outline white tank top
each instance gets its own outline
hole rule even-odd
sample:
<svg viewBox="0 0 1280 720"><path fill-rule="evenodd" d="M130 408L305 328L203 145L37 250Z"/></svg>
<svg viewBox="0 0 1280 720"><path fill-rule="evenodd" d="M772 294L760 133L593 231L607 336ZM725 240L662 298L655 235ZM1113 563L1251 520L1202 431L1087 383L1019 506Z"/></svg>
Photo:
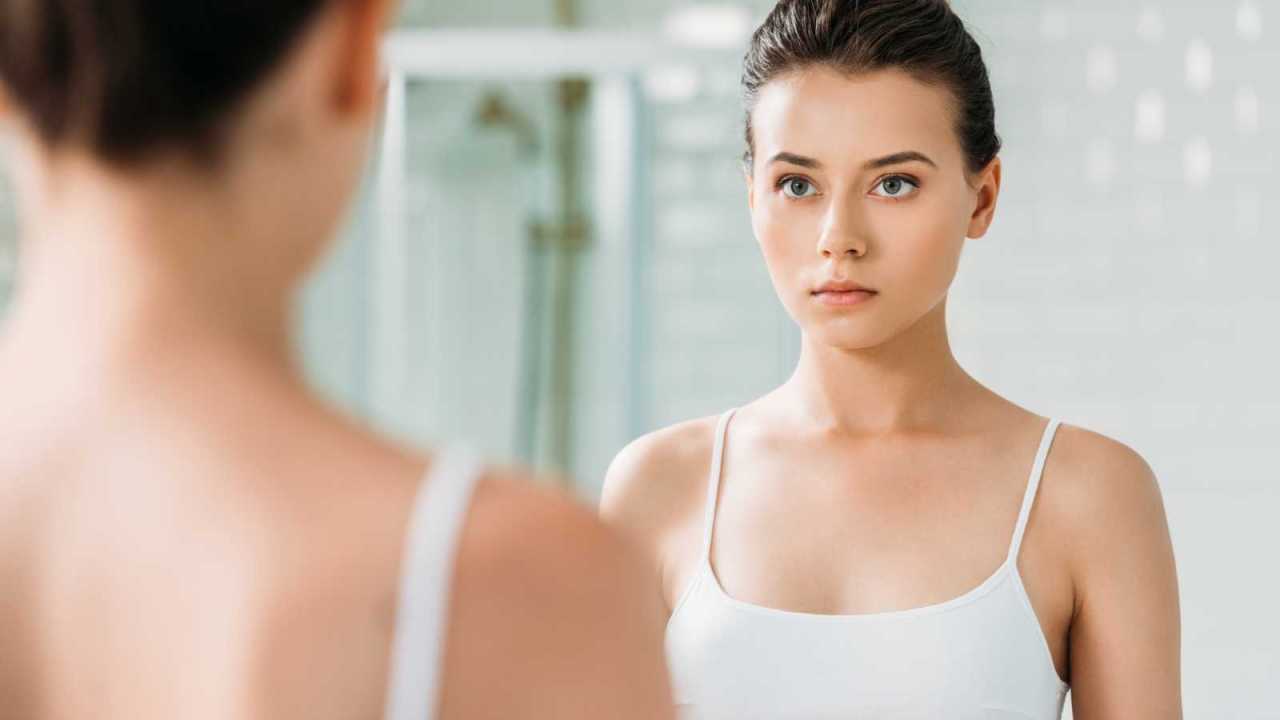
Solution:
<svg viewBox="0 0 1280 720"><path fill-rule="evenodd" d="M836 720L1059 720L1068 688L1058 677L1048 646L1017 569L1018 552L1058 423L1051 420L1044 433L1004 563L979 586L950 601L907 610L857 615L824 615L778 610L735 600L726 594L711 568L710 551L726 433L732 410L719 421L710 476L702 554L697 572L673 611L666 632L667 654L681 720Z"/></svg>
<svg viewBox="0 0 1280 720"><path fill-rule="evenodd" d="M481 468L469 455L452 453L439 456L419 489L411 513L401 564L401 576L394 638L392 642L385 715L386 720L430 720L438 715L444 643L447 636L451 582L458 539L470 506L470 499Z"/></svg>

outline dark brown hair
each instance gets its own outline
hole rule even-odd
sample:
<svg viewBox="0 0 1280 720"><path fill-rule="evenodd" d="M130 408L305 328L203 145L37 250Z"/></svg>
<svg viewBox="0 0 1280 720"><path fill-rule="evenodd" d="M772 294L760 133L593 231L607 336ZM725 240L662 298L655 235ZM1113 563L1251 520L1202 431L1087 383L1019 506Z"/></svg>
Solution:
<svg viewBox="0 0 1280 720"><path fill-rule="evenodd" d="M780 0L753 36L744 63L742 82L747 112L746 131L748 166L754 151L751 116L760 88L784 74L822 65L844 73L857 74L896 68L923 82L947 87L957 102L956 129L970 173L984 169L999 152L1002 144L996 132L994 103L988 75L980 47L945 0Z"/></svg>
<svg viewBox="0 0 1280 720"><path fill-rule="evenodd" d="M229 113L282 59L312 17L330 0L0 0L0 83L48 146L81 143L109 162L127 165L160 148L179 148L207 155L217 143L219 131Z"/></svg>

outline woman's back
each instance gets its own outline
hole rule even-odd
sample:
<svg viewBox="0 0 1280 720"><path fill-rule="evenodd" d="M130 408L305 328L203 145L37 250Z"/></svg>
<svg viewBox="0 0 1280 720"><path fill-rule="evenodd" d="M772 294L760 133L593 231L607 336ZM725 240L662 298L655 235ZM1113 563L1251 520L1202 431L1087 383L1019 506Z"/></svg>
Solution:
<svg viewBox="0 0 1280 720"><path fill-rule="evenodd" d="M197 355L166 358L135 377L104 378L90 395L57 396L58 372L0 365L0 386L15 408L0 423L0 586L5 587L0 633L7 638L0 688L13 717L308 717L380 717L385 706L406 532L420 483L447 482L421 459L379 442L266 374L205 348ZM489 473L480 481L459 535L441 717L511 716L572 717L593 706L596 715L663 713L652 702L663 693L656 607L647 607L629 555L582 511L524 483L513 473ZM640 653L604 664L592 628ZM560 592L572 579L582 589L570 598ZM570 698L575 708L555 707L555 698Z"/></svg>

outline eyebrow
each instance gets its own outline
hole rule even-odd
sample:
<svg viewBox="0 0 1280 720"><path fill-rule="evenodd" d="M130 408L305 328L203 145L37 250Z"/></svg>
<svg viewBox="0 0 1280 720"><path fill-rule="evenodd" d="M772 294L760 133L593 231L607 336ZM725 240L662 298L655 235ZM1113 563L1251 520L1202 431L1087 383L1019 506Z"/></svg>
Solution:
<svg viewBox="0 0 1280 720"><path fill-rule="evenodd" d="M904 151L871 160L864 164L864 169L871 170L913 161L921 162L936 168L937 164L927 156L917 151ZM813 169L818 169L822 167L822 163L816 159L784 151L776 154L769 160L769 164L782 162Z"/></svg>
<svg viewBox="0 0 1280 720"><path fill-rule="evenodd" d="M781 162L808 168L817 169L822 167L822 163L816 159L784 151L776 154L769 160L769 164Z"/></svg>
<svg viewBox="0 0 1280 720"><path fill-rule="evenodd" d="M931 166L937 169L937 164L927 156L917 151L904 151L869 161L864 166L865 169L877 169L892 165L900 164L914 161L923 163Z"/></svg>

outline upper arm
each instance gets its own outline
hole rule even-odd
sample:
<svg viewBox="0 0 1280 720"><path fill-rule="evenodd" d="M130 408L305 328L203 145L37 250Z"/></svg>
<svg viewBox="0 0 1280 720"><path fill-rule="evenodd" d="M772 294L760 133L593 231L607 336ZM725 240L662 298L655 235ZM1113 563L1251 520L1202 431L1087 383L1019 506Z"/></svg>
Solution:
<svg viewBox="0 0 1280 720"><path fill-rule="evenodd" d="M1072 572L1077 592L1070 644L1073 710L1077 720L1156 719L1181 718L1180 669L1180 619L1176 571L1168 527L1158 483L1148 464L1129 448L1096 435L1090 449L1078 466L1078 489L1074 502L1078 526L1073 534Z"/></svg>
<svg viewBox="0 0 1280 720"><path fill-rule="evenodd" d="M664 615L646 579L646 567L627 543L593 517L589 511L543 490L519 489L516 498L478 498L460 559L447 655L444 718L537 718L574 720L606 717L633 720L671 717L673 710L663 652Z"/></svg>

